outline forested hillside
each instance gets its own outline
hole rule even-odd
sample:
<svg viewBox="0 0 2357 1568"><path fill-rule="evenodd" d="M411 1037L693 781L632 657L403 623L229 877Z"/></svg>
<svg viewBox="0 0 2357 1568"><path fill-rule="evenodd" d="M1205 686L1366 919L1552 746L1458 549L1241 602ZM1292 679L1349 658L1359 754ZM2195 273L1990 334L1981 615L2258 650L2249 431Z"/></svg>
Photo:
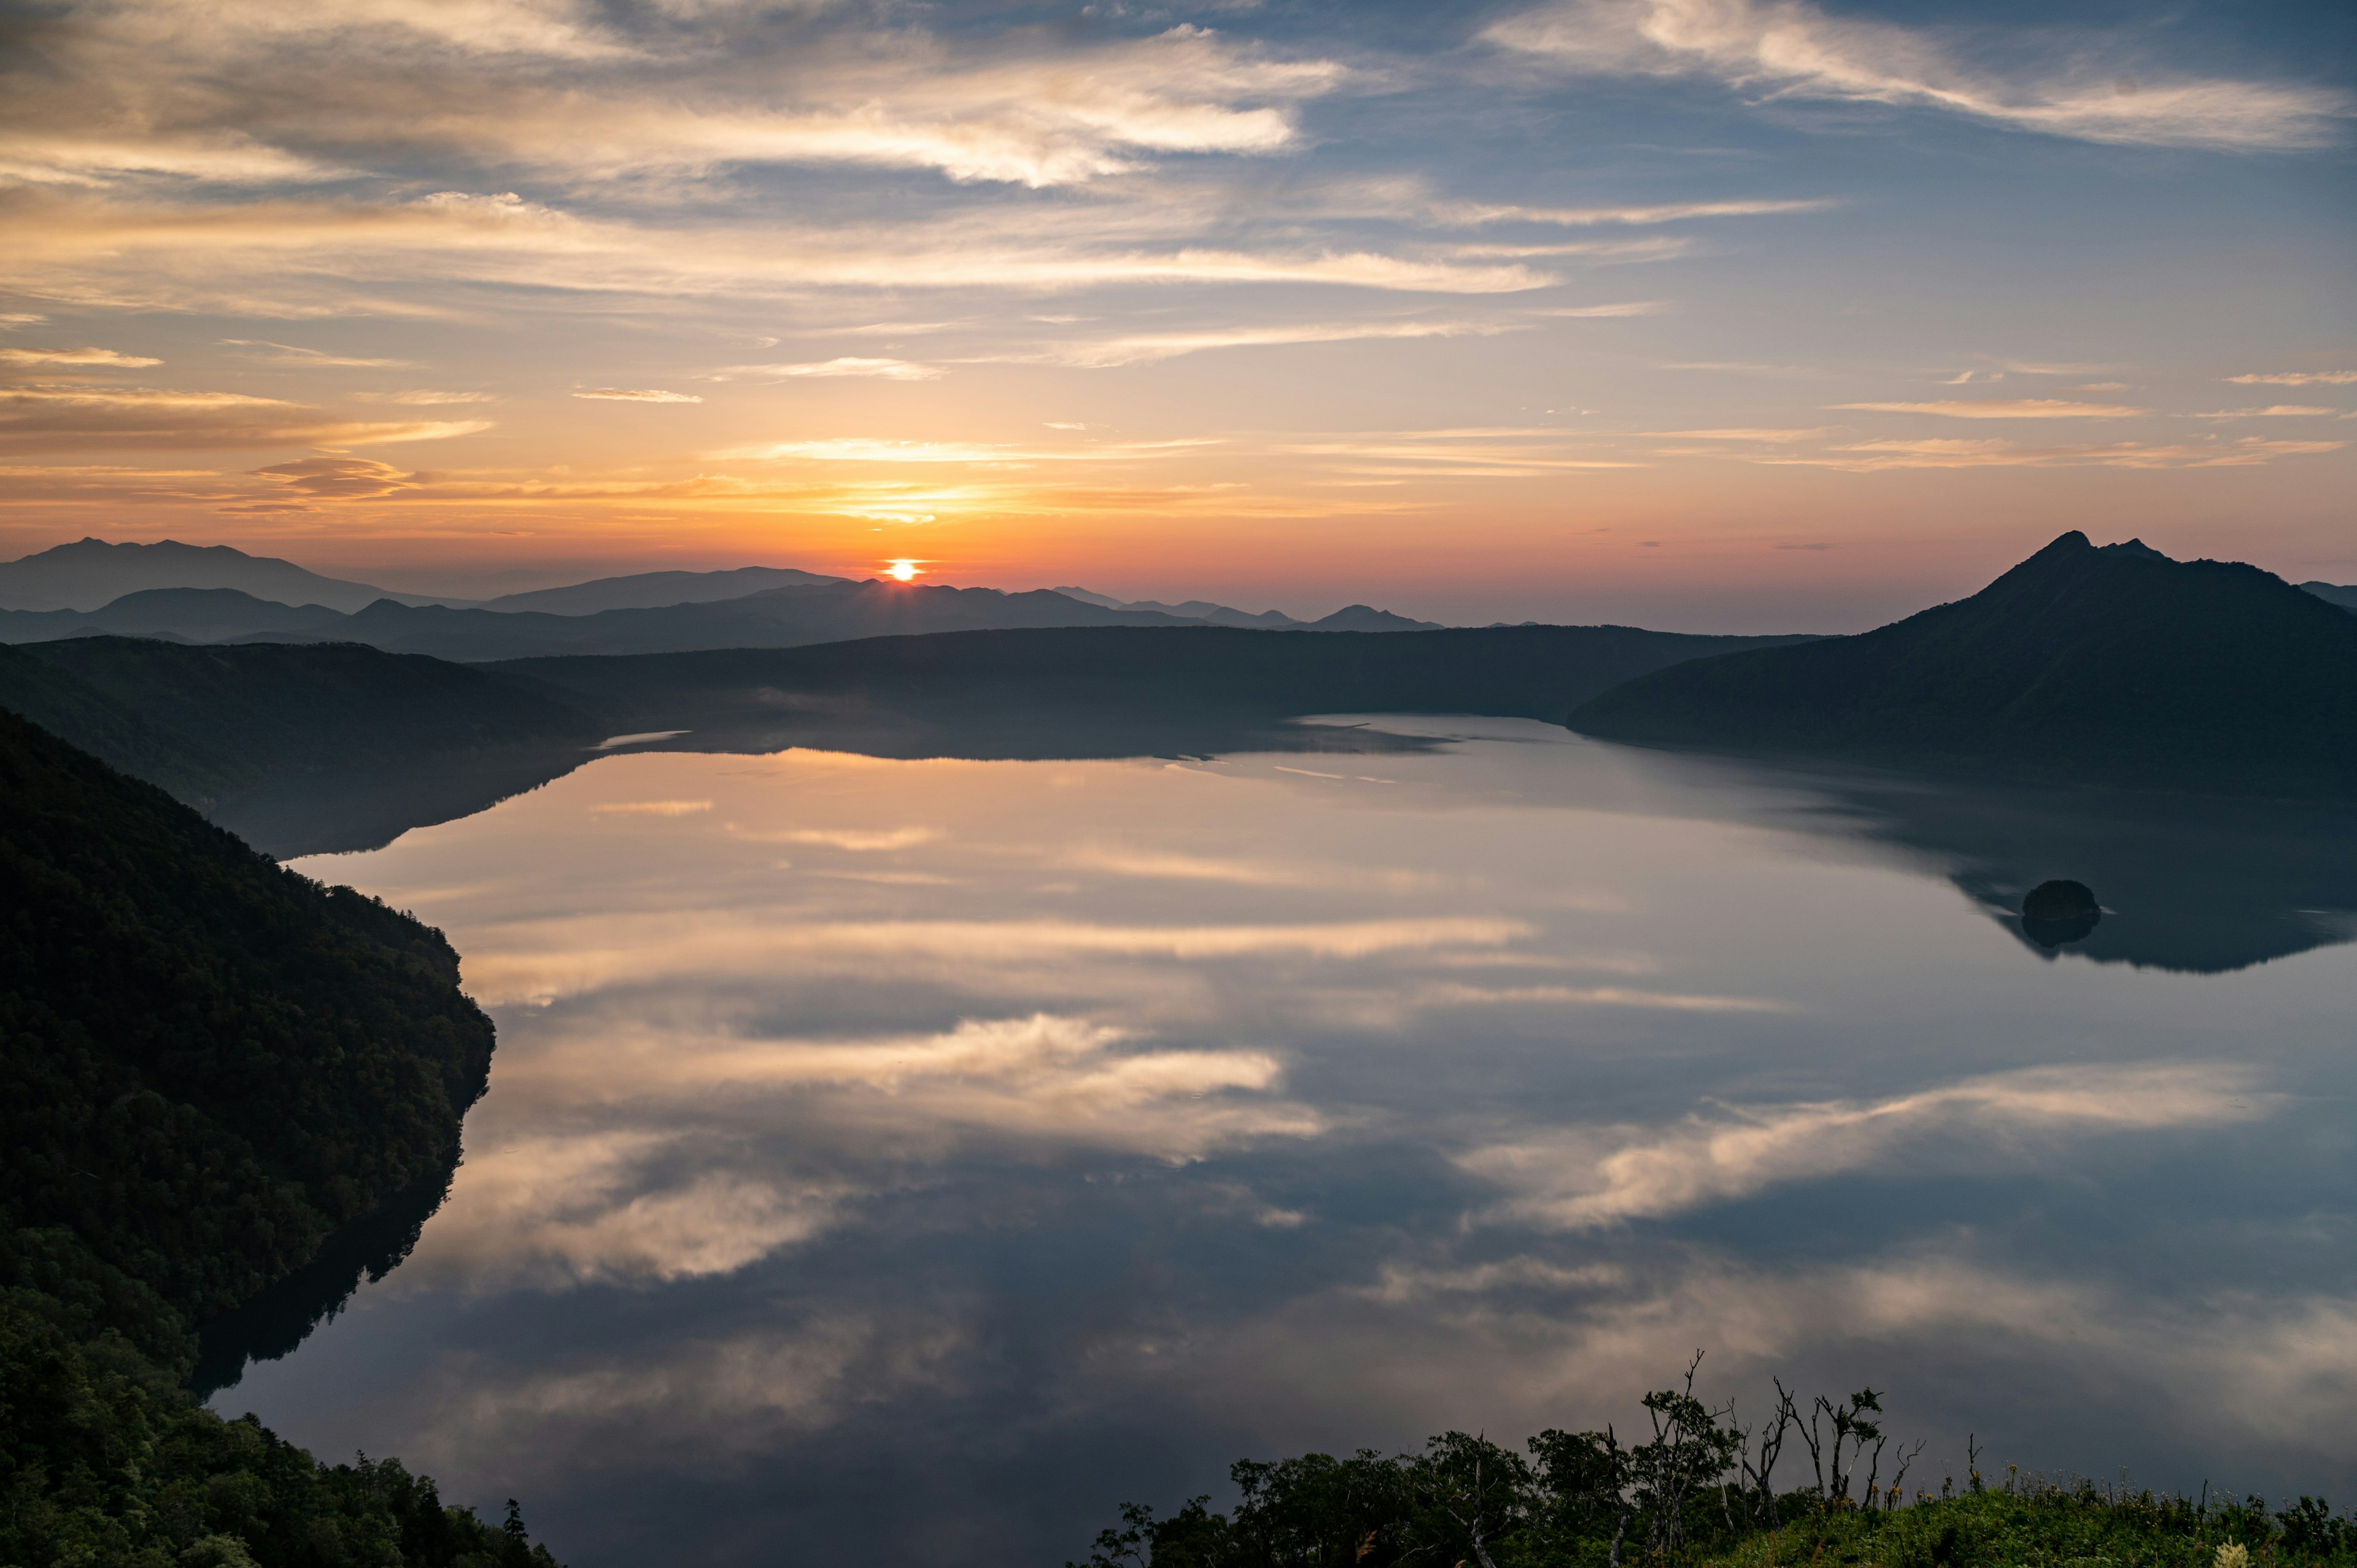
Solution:
<svg viewBox="0 0 2357 1568"><path fill-rule="evenodd" d="M0 650L0 705L15 710L116 767L209 811L268 779L348 773L413 761L517 748L591 745L603 735L597 721L545 687L435 659L387 653L354 643L195 647L133 638L102 637Z"/></svg>
<svg viewBox="0 0 2357 1568"><path fill-rule="evenodd" d="M2072 531L1973 596L1864 634L1693 661L1632 680L1576 708L1570 727L1614 740L1829 757L1900 768L1931 768L2070 782L2101 780L2260 795L2357 799L2357 618L2253 565L2213 561L2177 562L2135 541L2100 547Z"/></svg>
<svg viewBox="0 0 2357 1568"><path fill-rule="evenodd" d="M457 957L439 933L351 889L326 887L277 866L152 786L126 778L11 713L0 712L0 1070L9 1086L0 1113L0 1562L344 1563L523 1560L519 1536L447 1515L425 1485L389 1468L324 1470L264 1433L205 1413L180 1387L195 1359L194 1328L251 1298L307 1261L328 1234L447 1164L456 1151L462 1114L484 1090L493 1041L490 1023L457 989Z"/></svg>

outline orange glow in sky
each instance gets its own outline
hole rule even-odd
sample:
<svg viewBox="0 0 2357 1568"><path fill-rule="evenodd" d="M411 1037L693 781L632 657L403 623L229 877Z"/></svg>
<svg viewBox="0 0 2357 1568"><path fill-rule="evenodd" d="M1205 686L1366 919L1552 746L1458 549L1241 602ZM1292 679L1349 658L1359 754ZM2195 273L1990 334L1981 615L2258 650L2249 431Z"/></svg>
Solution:
<svg viewBox="0 0 2357 1568"><path fill-rule="evenodd" d="M2356 209L2345 199L2357 102L2287 23L2269 45L2227 5L2201 3L2160 30L2105 20L2027 28L1956 0L1900 6L1795 0L1511 0L1474 8L1370 0L1306 31L1284 6L1095 8L1086 27L1038 27L963 2L888 17L866 6L470 0L468 5L59 0L59 29L0 70L0 560L84 537L231 545L398 590L482 596L634 571L766 565L1023 590L1053 586L1318 616L1357 601L1445 622L1614 621L1703 631L1847 631L1962 595L2069 528L2337 583L2357 582Z"/></svg>

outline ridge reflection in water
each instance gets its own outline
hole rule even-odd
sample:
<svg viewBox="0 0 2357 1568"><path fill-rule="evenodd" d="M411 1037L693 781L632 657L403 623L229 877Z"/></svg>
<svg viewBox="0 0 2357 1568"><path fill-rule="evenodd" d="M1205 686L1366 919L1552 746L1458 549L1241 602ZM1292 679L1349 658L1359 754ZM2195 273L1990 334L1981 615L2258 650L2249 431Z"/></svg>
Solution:
<svg viewBox="0 0 2357 1568"><path fill-rule="evenodd" d="M1119 1500L1215 1492L1234 1456L1415 1444L1448 1425L1509 1434L1609 1420L1702 1345L1723 1391L1755 1402L1771 1370L1833 1391L1872 1383L1940 1475L1977 1431L2000 1464L2131 1466L2145 1481L2350 1493L2357 1485L2357 1186L2346 1117L2357 970L2348 947L2229 943L2213 912L2339 887L2269 863L2241 895L2250 840L2211 855L2180 823L2139 872L2125 832L2096 854L2083 836L1917 791L1630 751L1520 721L1386 722L1434 749L1161 761L888 760L839 754L617 756L478 816L301 869L376 892L447 930L502 1039L450 1197L408 1259L291 1354L219 1397L322 1453L394 1452L480 1505L514 1496L575 1565L776 1560L1034 1564L1075 1556ZM2094 931L2129 962L2035 962L1996 896L2051 875L2078 876L2117 909ZM2158 918L2160 894L2209 900L2191 926Z"/></svg>

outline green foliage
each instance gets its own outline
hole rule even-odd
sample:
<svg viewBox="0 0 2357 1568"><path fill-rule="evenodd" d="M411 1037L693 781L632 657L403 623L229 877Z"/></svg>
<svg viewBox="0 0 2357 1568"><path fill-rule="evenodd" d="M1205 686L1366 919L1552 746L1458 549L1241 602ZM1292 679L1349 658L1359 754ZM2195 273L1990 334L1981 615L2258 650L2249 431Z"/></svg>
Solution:
<svg viewBox="0 0 2357 1568"><path fill-rule="evenodd" d="M390 1461L325 1467L249 1421L222 1422L186 1391L199 1326L245 1302L310 1259L324 1236L449 1166L464 1111L484 1090L493 1038L489 1020L457 991L457 958L439 933L348 888L327 888L279 867L150 786L127 779L10 714L0 712L0 1073L10 1087L0 1112L0 1563L256 1568L519 1567L551 1563L514 1517L501 1529L441 1504L431 1483Z"/></svg>
<svg viewBox="0 0 2357 1568"><path fill-rule="evenodd" d="M431 1479L413 1476L394 1459L328 1466L264 1430L252 1417L229 1422L199 1407L167 1375L113 1334L81 1345L13 1291L0 1300L0 1562L15 1564L121 1564L157 1568L554 1568L546 1548L531 1544L512 1506L505 1528L441 1502Z"/></svg>
<svg viewBox="0 0 2357 1568"><path fill-rule="evenodd" d="M2307 1497L2271 1514L2263 1498L2198 1501L2074 1479L2060 1482L2012 1474L1993 1488L1971 1469L1964 1490L1906 1491L1905 1466L1921 1447L1898 1451L1898 1476L1880 1478L1889 1441L1878 1421L1881 1397L1872 1389L1802 1407L1781 1385L1770 1423L1749 1431L1694 1397L1691 1364L1683 1385L1644 1397L1651 1437L1631 1447L1614 1432L1544 1432L1526 1443L1529 1457L1455 1431L1431 1438L1422 1453L1238 1462L1230 1471L1240 1498L1232 1513L1217 1513L1199 1496L1168 1518L1130 1502L1079 1568L2357 1568L2357 1520ZM1812 1484L1779 1495L1772 1479L1778 1450L1789 1434L1807 1447Z"/></svg>
<svg viewBox="0 0 2357 1568"><path fill-rule="evenodd" d="M492 1039L490 1023L456 988L457 957L440 935L350 889L324 887L277 867L151 788L123 778L12 715L0 714L0 1065L15 1090L0 1105L0 1231L64 1226L99 1262L144 1283L192 1323L217 1316L300 1264L326 1234L430 1171L457 1143L459 1117L485 1086Z"/></svg>

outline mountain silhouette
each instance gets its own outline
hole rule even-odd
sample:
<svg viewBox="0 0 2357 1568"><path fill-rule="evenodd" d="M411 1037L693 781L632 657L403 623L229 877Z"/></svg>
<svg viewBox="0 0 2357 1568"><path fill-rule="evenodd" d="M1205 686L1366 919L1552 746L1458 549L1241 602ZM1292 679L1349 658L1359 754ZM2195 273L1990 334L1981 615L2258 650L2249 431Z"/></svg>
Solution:
<svg viewBox="0 0 2357 1568"><path fill-rule="evenodd" d="M370 585L324 576L281 559L253 556L228 546L197 547L168 539L152 543L117 542L90 537L0 564L0 610L92 610L136 592L158 589L232 589L286 606L320 605L349 613L386 596L405 603L437 602L434 596L393 594Z"/></svg>
<svg viewBox="0 0 2357 1568"><path fill-rule="evenodd" d="M479 607L499 611L537 611L565 615L583 615L620 608L646 608L729 600L780 587L844 583L849 580L787 568L750 566L728 570L705 572L665 571L602 578L567 585L503 595L483 602Z"/></svg>
<svg viewBox="0 0 2357 1568"><path fill-rule="evenodd" d="M1631 681L1577 707L1568 725L1598 738L2063 781L2107 781L2270 795L2357 796L2357 618L2252 565L2212 561L2178 562L2135 541L2098 548L2074 530L1973 596L1864 634L1696 660Z"/></svg>
<svg viewBox="0 0 2357 1568"><path fill-rule="evenodd" d="M2302 590L2352 612L2357 612L2357 585L2335 585L2318 580L2312 580L2297 585Z"/></svg>

